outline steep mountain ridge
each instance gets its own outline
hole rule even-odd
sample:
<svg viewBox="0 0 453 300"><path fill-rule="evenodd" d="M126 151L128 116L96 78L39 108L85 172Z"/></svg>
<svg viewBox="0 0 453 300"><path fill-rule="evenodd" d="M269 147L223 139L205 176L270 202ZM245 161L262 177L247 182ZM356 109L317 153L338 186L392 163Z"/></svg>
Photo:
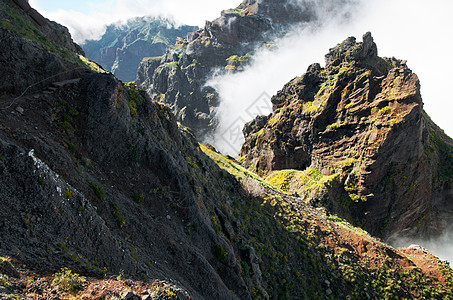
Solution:
<svg viewBox="0 0 453 300"><path fill-rule="evenodd" d="M68 30L64 26L48 20L43 17L35 10L30 7L27 1L19 0L9 0L0 2L0 15L1 19L0 40L3 49L0 53L0 63L2 67L2 75L0 79L0 98L11 94L18 94L25 90L32 83L37 83L49 77L58 75L59 80L69 79L77 75L84 65L76 54L83 55L83 51L78 45L74 44ZM29 69L32 64L37 67ZM44 86L38 84L40 89Z"/></svg>
<svg viewBox="0 0 453 300"><path fill-rule="evenodd" d="M236 8L222 11L221 16L212 22L207 21L205 27L188 35L187 39L179 40L173 48L168 50L162 57L148 58L144 59L140 65L137 74L136 82L138 86L146 90L152 99L168 104L180 122L194 131L196 137L202 140L212 134L217 126L216 114L220 99L214 88L205 85L214 72L234 72L242 70L251 60L256 47L268 47L276 36L282 36L293 26L299 25L316 24L323 21L328 15L319 15L318 6L322 6L322 11L339 11L347 5L351 5L354 1L330 0L319 4L312 1L277 1L273 0L259 1L244 1Z"/></svg>
<svg viewBox="0 0 453 300"><path fill-rule="evenodd" d="M162 56L168 48L173 46L178 38L186 37L187 33L195 31L199 27L184 25L176 27L172 21L164 18L142 17L129 19L125 24L114 24L107 26L106 30L102 37L98 40L88 40L82 46L88 58L97 62L103 66L106 70L110 71L118 78L126 82L135 81L138 67L144 57Z"/></svg>
<svg viewBox="0 0 453 300"><path fill-rule="evenodd" d="M398 251L371 237L367 233L320 209L315 209L297 197L289 196L241 166L235 161L199 144L188 129L178 124L169 107L153 101L132 83L125 84L83 57L70 56L84 61L83 70L69 81L54 77L19 98L11 91L0 101L0 159L0 200L0 297L26 299L78 298L93 299L246 299L295 298L308 299L343 298L448 298L453 292L453 273L448 265L419 248ZM45 48L35 42L39 34L31 39L2 28L19 41L19 47L31 47L40 58L49 55L65 63L64 53ZM39 72L41 65L27 60L27 73ZM16 61L10 60L0 66L11 70ZM1 48L2 55L10 48Z"/></svg>
<svg viewBox="0 0 453 300"><path fill-rule="evenodd" d="M80 46L73 42L71 37L67 28L55 22L49 20L45 18L34 9L30 6L27 0L6 0L2 6L2 10L6 8L3 6L7 3L12 6L15 12L19 13L30 22L47 38L56 44L68 49L74 52L78 53L83 54L83 51ZM14 25L14 20L9 19L8 17L15 17L14 15L12 16L7 16L4 20L3 26L10 25ZM8 29L12 29L14 27L8 27Z"/></svg>
<svg viewBox="0 0 453 300"><path fill-rule="evenodd" d="M269 180L287 185L288 191L304 193L304 169L317 170L326 182L324 190L305 195L308 201L318 202L374 234L389 240L405 237L425 237L438 235L450 225L453 206L452 194L453 142L424 113L418 78L407 66L405 61L377 57L377 46L368 32L361 43L356 43L355 38L349 38L331 50L326 56L326 67L322 68L317 64L312 65L303 76L294 79L272 98L273 113L265 117L259 117L245 126L244 133L246 140L240 154L246 167L263 175L270 175ZM293 171L271 172L292 169Z"/></svg>

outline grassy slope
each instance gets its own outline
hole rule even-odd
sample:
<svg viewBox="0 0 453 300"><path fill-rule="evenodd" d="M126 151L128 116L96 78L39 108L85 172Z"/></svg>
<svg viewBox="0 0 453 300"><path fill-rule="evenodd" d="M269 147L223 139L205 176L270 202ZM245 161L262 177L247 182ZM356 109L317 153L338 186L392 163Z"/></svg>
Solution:
<svg viewBox="0 0 453 300"><path fill-rule="evenodd" d="M247 203L233 203L233 215L237 217L245 239L251 242L262 262L261 267L263 279L271 296L289 297L318 298L324 293L332 298L342 298L349 295L355 298L374 294L385 299L398 299L423 297L441 299L451 299L453 284L452 270L432 256L428 257L436 262L431 268L438 270L438 277L429 275L427 270L420 267L420 257L413 253L409 254L396 250L375 239L359 228L355 227L335 216L326 216L323 210L313 208L269 185L272 180L265 181L253 173L246 170L235 161L201 146L202 150L223 169L236 176L248 190L255 191L256 197ZM325 180L310 171L308 185L315 187Z"/></svg>

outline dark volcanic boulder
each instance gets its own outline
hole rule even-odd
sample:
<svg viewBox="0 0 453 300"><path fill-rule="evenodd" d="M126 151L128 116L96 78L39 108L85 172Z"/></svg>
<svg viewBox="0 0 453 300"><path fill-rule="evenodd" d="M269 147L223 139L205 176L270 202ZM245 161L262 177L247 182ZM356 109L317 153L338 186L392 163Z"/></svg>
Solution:
<svg viewBox="0 0 453 300"><path fill-rule="evenodd" d="M317 64L310 66L306 74L291 81L272 98L273 113L266 117L260 117L245 126L244 133L246 140L240 154L243 164L248 168L262 175L270 175L268 179L277 183L280 175L293 192L302 193L307 200L326 206L375 234L387 239L392 239L403 236L426 236L440 234L452 222L453 202L453 142L429 118L424 111L418 78L403 61L377 57L377 48L368 32L361 43L356 43L355 38L349 38L334 48L326 56L326 68L321 68ZM324 188L314 193L301 181L306 180L307 170L319 172L318 182ZM293 174L281 170L294 169Z"/></svg>

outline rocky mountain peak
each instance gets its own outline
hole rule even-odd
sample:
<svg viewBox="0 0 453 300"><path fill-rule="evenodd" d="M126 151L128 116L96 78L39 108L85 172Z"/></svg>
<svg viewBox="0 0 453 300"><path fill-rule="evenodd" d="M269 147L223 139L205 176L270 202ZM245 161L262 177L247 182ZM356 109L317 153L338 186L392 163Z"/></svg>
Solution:
<svg viewBox="0 0 453 300"><path fill-rule="evenodd" d="M173 21L164 18L144 17L137 17L128 20L125 24L112 24L107 27L105 32L99 40L89 40L84 43L83 47L86 53L87 57L99 63L117 77L126 82L135 80L137 73L137 68L144 57L154 57L163 55L168 48L174 45L177 40L188 35L186 34L198 29L198 27L184 25L180 26L176 26Z"/></svg>
<svg viewBox="0 0 453 300"><path fill-rule="evenodd" d="M370 32L367 32L367 33L363 35L362 53L362 57L377 57L378 55L377 51L377 47L372 36Z"/></svg>
<svg viewBox="0 0 453 300"><path fill-rule="evenodd" d="M378 56L378 49L370 32L366 32L362 38L362 42L356 42L356 37L349 37L341 43L330 49L328 53L325 56L326 69L334 68L344 62L352 62L355 64L363 66L383 75L388 71L386 66Z"/></svg>
<svg viewBox="0 0 453 300"><path fill-rule="evenodd" d="M305 1L291 1L293 0L286 1L264 0L245 0L236 8L247 15L259 15L264 16L277 25L289 24L295 22L303 20L308 21L313 20L317 17L313 12L310 4Z"/></svg>
<svg viewBox="0 0 453 300"><path fill-rule="evenodd" d="M452 143L424 113L419 80L403 61L377 57L377 48L370 33L366 33L361 43L357 43L354 38L349 38L329 51L326 57L326 67L322 68L317 64L311 65L305 74L292 80L272 98L273 114L257 118L245 126L244 133L246 140L239 155L247 168L272 179L287 174L288 170L295 170L284 182L289 183L289 191L300 192L304 189L298 180L296 174L303 174L309 170L317 170L329 179L335 193L327 187L323 192L307 196L307 200L326 206L376 234L389 239L402 235L427 234L441 231L445 226L438 223L435 228L430 222L414 223L417 218L426 220L437 218L436 213L446 210L452 211L451 199L447 200L442 195L449 194L452 188L452 176L441 176L444 180L438 181L440 174L450 174L453 166L451 161ZM409 205L416 199L422 203L408 210ZM446 224L451 221L451 215L445 214ZM441 202L443 206L436 206Z"/></svg>
<svg viewBox="0 0 453 300"><path fill-rule="evenodd" d="M355 37L349 37L341 43L335 47L329 50L329 52L326 56L326 64L330 64L333 63L332 58L339 59L343 61L347 60L351 61L352 60L360 61L360 60L377 58L378 54L377 51L377 47L372 36L370 32L368 32L363 35L361 43L357 43Z"/></svg>

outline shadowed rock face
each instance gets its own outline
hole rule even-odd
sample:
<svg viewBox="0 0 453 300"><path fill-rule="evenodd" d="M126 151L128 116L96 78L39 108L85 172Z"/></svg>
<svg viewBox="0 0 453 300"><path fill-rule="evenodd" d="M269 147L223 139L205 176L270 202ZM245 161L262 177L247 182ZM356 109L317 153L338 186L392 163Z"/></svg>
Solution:
<svg viewBox="0 0 453 300"><path fill-rule="evenodd" d="M203 178L202 169L215 168L225 187L237 195L238 184L233 177L220 170L200 151L198 144L187 130L179 127L169 109L162 104L154 103L133 85L125 85L111 74L96 73L80 62L75 54L66 48L56 48L31 21L25 22L19 9L10 5L2 13L0 36L2 48L0 52L2 83L18 78L12 87L2 85L0 104L0 195L2 207L0 211L0 257L14 257L36 272L51 273L64 266L87 274L99 275L105 272L118 274L123 271L129 276L142 279L148 277L175 280L196 299L230 299L232 290L240 299L250 299L250 294L243 280L234 254L220 256L223 262L212 254L212 248L227 249L229 245L222 239L217 239L206 205L200 203L206 192L215 193L214 188L198 186L198 179L191 179L189 162L200 171L198 178ZM12 104L12 98L26 86L47 77L51 77L43 86L38 85ZM52 76L74 67L82 67L80 72L70 73L74 80L66 81L66 77ZM11 25L5 25L4 13L13 16ZM221 276L216 271L224 262L227 267ZM203 167L192 154L211 166ZM190 233L196 229L198 238ZM209 199L221 199L216 195ZM4 296L2 288L0 298Z"/></svg>
<svg viewBox="0 0 453 300"><path fill-rule="evenodd" d="M292 25L306 24L320 21L314 5L311 1L284 1L268 0L264 1L245 1L236 8L222 11L221 16L212 22L207 21L204 28L189 34L186 39L179 40L173 49L168 50L164 56L157 58L145 58L140 65L137 74L136 82L141 88L145 89L154 100L163 102L171 106L179 122L192 129L197 137L201 139L213 133L217 125L216 115L219 102L219 97L214 89L205 87L205 84L214 71L225 70L229 72L241 71L249 62L256 47L270 41L276 36L285 34ZM325 3L324 10L332 10L352 1L332 0Z"/></svg>
<svg viewBox="0 0 453 300"><path fill-rule="evenodd" d="M337 192L319 196L327 207L353 221L373 233L387 239L405 236L440 234L452 220L453 203L452 192L452 142L424 113L418 77L409 69L404 61L377 57L377 48L368 32L363 37L363 42L357 44L354 38L349 38L334 48L326 55L326 67L322 68L316 64L312 65L303 76L295 78L272 98L273 113L265 117L259 117L245 126L244 133L246 140L240 154L246 167L263 175L268 175L274 171L286 169L304 170L308 168L318 169L324 176L335 176L333 188ZM306 199L315 202L321 199Z"/></svg>
<svg viewBox="0 0 453 300"><path fill-rule="evenodd" d="M80 61L75 53L83 55L83 51L78 45L74 43L66 27L46 19L35 10L29 6L28 2L20 0L9 0L0 2L0 17L3 21L0 25L0 44L2 45L0 53L0 64L2 68L2 75L0 79L0 97L5 97L14 94L18 95L28 87L56 74L60 74L58 80L68 79L76 75L77 71L72 73L67 71L80 67ZM30 68L31 63L36 67Z"/></svg>
<svg viewBox="0 0 453 300"><path fill-rule="evenodd" d="M130 276L141 279L148 277L177 280L194 297L202 299L218 298L227 300L232 289L241 300L250 298L233 253L224 259L224 280L220 278L212 264L223 264L212 255L211 250L214 246L229 248L225 241L216 239L217 234L211 227L211 220L205 204L198 203L207 192L214 193L215 188L198 186L198 179L191 178L188 160L201 172L202 164L207 163L214 167L206 158L191 135L177 125L169 109L162 104L154 103L133 88L126 87L112 75L100 74L86 74L77 82L72 82L19 102L25 115L9 113L1 118L0 149L1 156L0 169L3 178L0 184L0 198L7 199L0 214L0 226L3 233L0 239L0 255L13 256L37 271L49 272L65 266L98 275L102 268L117 274L123 271ZM233 178L216 168L219 176L232 192L237 184ZM25 122L25 118L37 125L36 129ZM41 261L45 256L51 256L51 260ZM196 232L189 224L196 224ZM15 140L15 134L22 136ZM19 254L13 249L21 249Z"/></svg>
<svg viewBox="0 0 453 300"><path fill-rule="evenodd" d="M29 5L28 1L24 0L8 0L4 2L11 4L14 9L18 12L24 17L30 21L48 38L55 43L63 47L80 54L84 55L82 48L78 45L73 42L71 37L67 28L55 22L49 20L45 18Z"/></svg>

